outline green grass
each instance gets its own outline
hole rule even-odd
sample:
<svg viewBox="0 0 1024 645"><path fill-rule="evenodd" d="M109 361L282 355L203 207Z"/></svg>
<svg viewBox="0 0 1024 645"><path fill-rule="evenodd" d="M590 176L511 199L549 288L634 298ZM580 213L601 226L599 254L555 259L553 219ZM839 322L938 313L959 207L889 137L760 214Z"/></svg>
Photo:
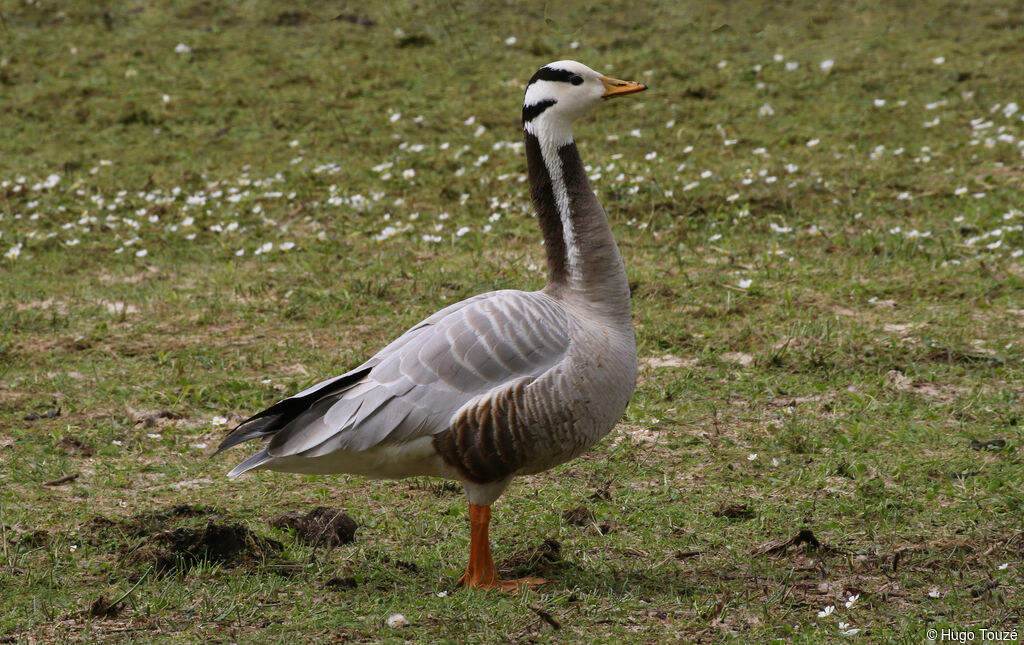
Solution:
<svg viewBox="0 0 1024 645"><path fill-rule="evenodd" d="M627 642L925 642L928 627L1021 629L1024 558L1024 384L1023 146L1024 16L1015 2L807 3L654 4L626 10L599 3L449 4L308 2L295 9L262 2L60 3L0 2L0 489L0 638L8 642ZM261 473L230 483L223 475L245 452L207 459L231 420L358 363L410 325L446 304L492 288L540 288L544 253L529 208L518 117L524 81L543 63L572 57L610 75L649 82L650 92L606 105L575 131L622 249L633 286L641 382L621 425L589 455L541 475L520 479L495 506L492 539L498 562L520 562L547 539L562 546L556 561L524 566L558 578L558 584L518 596L452 589L468 555L468 514L460 490L429 479L393 482ZM215 515L176 519L161 529L236 522L283 545L235 563L207 562L162 576L133 554L146 538L130 531L142 514L183 504L207 505ZM342 508L360 524L355 542L327 551L305 546L266 520L319 505ZM596 516L589 527L567 523L561 512L583 504ZM180 416L145 428L138 415L161 410ZM99 598L122 602L111 616L88 615ZM774 549L806 528L820 542ZM407 630L385 626L393 612L407 616ZM970 442L994 439L1006 445L973 450ZM335 577L355 579L354 589L326 584ZM331 19L342 11L376 24ZM24 420L59 408L59 417Z"/></svg>

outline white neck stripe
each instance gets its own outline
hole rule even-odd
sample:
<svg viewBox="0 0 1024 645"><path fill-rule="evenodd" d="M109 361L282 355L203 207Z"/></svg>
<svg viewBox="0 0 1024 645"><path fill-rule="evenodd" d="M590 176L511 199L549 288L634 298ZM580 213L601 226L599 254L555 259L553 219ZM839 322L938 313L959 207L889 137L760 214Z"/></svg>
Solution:
<svg viewBox="0 0 1024 645"><path fill-rule="evenodd" d="M558 150L566 145L574 143L571 132L570 124L553 118L551 114L541 114L535 119L525 124L524 130L537 138L541 154L551 181L553 197L562 225L563 240L566 250L566 261L569 278L575 282L582 278L580 251L573 225L571 214L571 206L564 175L562 161Z"/></svg>

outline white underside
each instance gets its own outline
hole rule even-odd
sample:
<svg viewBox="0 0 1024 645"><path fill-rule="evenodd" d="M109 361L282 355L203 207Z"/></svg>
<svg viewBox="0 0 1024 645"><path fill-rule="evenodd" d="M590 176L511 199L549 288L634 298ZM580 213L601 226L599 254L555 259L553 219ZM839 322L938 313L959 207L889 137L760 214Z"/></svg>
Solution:
<svg viewBox="0 0 1024 645"><path fill-rule="evenodd" d="M434 476L459 479L457 472L447 465L433 447L433 436L423 436L404 443L379 445L360 451L337 450L318 457L310 457L299 454L273 458L260 465L257 469L308 474L330 474L349 473L373 478L394 479L416 476Z"/></svg>
<svg viewBox="0 0 1024 645"><path fill-rule="evenodd" d="M253 469L305 474L353 474L375 479L398 479L417 476L432 476L461 481L471 504L489 506L503 493L512 478L492 483L480 484L468 481L461 477L457 470L447 465L434 449L431 437L421 437L405 443L378 446L362 451L337 451L318 457L305 457L300 454L277 458L273 458Z"/></svg>

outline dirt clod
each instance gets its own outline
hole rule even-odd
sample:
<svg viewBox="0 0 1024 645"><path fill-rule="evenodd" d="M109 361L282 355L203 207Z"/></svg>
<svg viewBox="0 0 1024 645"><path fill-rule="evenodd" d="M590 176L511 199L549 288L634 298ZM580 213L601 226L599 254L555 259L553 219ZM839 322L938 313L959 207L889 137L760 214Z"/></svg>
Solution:
<svg viewBox="0 0 1024 645"><path fill-rule="evenodd" d="M562 518L568 523L575 526L587 526L595 521L595 514L586 507L581 505L574 508L563 511Z"/></svg>
<svg viewBox="0 0 1024 645"><path fill-rule="evenodd" d="M41 413L31 413L23 416L23 420L28 421L32 421L40 419L50 419L59 417L61 414L61 408L56 409Z"/></svg>
<svg viewBox="0 0 1024 645"><path fill-rule="evenodd" d="M84 457L92 457L95 453L94 449L83 441L73 436L66 436L59 441L56 445L58 449L69 455L76 455Z"/></svg>
<svg viewBox="0 0 1024 645"><path fill-rule="evenodd" d="M768 554L775 555L785 553L790 546L796 546L805 543L816 549L822 548L821 544L810 529L805 529L800 530L797 534L786 540L778 542L770 542L760 547L754 551L754 555L761 555Z"/></svg>
<svg viewBox="0 0 1024 645"><path fill-rule="evenodd" d="M603 535L607 535L617 530L618 526L614 521L609 520L595 525L594 528L598 534Z"/></svg>
<svg viewBox="0 0 1024 645"><path fill-rule="evenodd" d="M159 532L148 537L128 558L131 563L150 563L159 574L177 570L187 570L202 562L234 564L243 561L263 560L273 552L278 552L284 547L278 542L261 537L242 524L222 523L211 521L203 528L178 528Z"/></svg>
<svg viewBox="0 0 1024 645"><path fill-rule="evenodd" d="M352 577L343 577L335 576L326 581L324 587L332 589L353 589L357 587L357 581Z"/></svg>
<svg viewBox="0 0 1024 645"><path fill-rule="evenodd" d="M747 504L739 504L735 503L725 505L716 510L712 514L714 517L734 519L749 519L754 517L755 513Z"/></svg>
<svg viewBox="0 0 1024 645"><path fill-rule="evenodd" d="M99 596L96 600L91 603L90 607L86 612L88 616L96 618L112 618L117 616L123 608L120 602L111 604L104 596Z"/></svg>
<svg viewBox="0 0 1024 645"><path fill-rule="evenodd" d="M559 542L549 538L536 547L515 552L497 566L503 572L510 572L517 577L531 576L544 577L552 575L570 564L561 558L561 546Z"/></svg>
<svg viewBox="0 0 1024 645"><path fill-rule="evenodd" d="M993 449L1003 449L1006 445L1006 441L1003 439L995 439L984 441L972 440L970 446L971 449L976 450L980 450L992 448Z"/></svg>
<svg viewBox="0 0 1024 645"><path fill-rule="evenodd" d="M611 488L613 481L612 479L608 479L598 486L593 493L588 496L588 499L595 501L609 501L612 499Z"/></svg>
<svg viewBox="0 0 1024 645"><path fill-rule="evenodd" d="M126 414L135 426L145 428L161 427L183 418L181 415L170 410L163 409L152 411L139 411L126 404L125 409Z"/></svg>
<svg viewBox="0 0 1024 645"><path fill-rule="evenodd" d="M278 515L269 520L270 525L276 528L290 528L295 530L297 539L304 543L314 547L324 547L329 549L341 544L345 544L353 542L358 525L352 518L340 510L326 507L317 507L304 515L297 512L289 512Z"/></svg>

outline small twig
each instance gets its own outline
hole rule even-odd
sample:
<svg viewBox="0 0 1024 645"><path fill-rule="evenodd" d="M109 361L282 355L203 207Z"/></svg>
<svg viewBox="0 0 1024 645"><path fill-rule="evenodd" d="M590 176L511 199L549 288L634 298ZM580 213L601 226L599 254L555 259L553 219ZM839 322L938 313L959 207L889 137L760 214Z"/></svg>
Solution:
<svg viewBox="0 0 1024 645"><path fill-rule="evenodd" d="M74 473L65 475L56 479L45 482L41 485L46 486L50 486L50 487L63 485L75 481L80 475L80 473Z"/></svg>
<svg viewBox="0 0 1024 645"><path fill-rule="evenodd" d="M554 629L557 630L561 628L561 623L551 614L542 608L534 605L529 605L529 608L534 611L537 615L547 623Z"/></svg>

